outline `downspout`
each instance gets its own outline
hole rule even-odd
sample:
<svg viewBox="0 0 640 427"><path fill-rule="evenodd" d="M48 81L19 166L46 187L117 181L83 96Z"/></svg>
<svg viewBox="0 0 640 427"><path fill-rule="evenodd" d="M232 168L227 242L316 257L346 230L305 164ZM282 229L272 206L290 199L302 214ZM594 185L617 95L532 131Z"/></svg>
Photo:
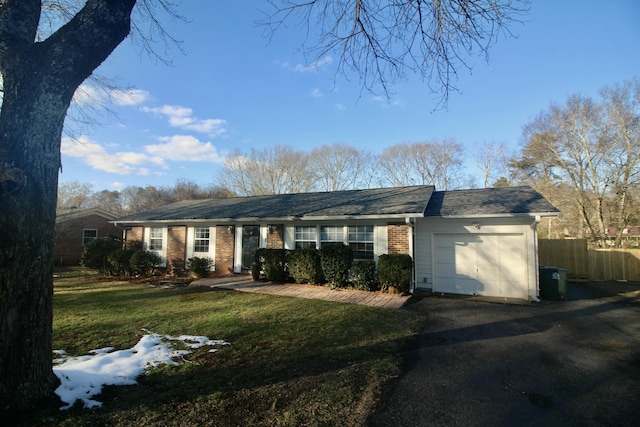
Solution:
<svg viewBox="0 0 640 427"><path fill-rule="evenodd" d="M540 299L538 298L539 292L539 266L538 249L537 226L541 219L540 215L536 215L532 224L534 245L535 259L534 273L535 275L535 292L533 296L532 295L532 300L536 302L540 302Z"/></svg>
<svg viewBox="0 0 640 427"><path fill-rule="evenodd" d="M412 273L412 282L410 285L410 292L413 296L417 285L417 271L415 259L415 218L405 218L405 223L410 227L410 232L408 237L409 243L409 251L413 262Z"/></svg>

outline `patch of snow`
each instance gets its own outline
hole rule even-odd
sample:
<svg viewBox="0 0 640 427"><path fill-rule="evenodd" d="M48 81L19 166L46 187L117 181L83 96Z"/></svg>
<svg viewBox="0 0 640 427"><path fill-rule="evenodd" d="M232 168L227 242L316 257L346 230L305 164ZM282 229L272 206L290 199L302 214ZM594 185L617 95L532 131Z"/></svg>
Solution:
<svg viewBox="0 0 640 427"><path fill-rule="evenodd" d="M184 335L173 337L169 335L161 335L142 329L145 334L132 349L114 351L113 346L89 351L89 355L74 357L69 357L64 350L55 350L54 366L53 370L60 380L62 384L54 391L66 405L59 408L63 410L71 408L77 400L81 400L86 408L99 407L103 404L91 398L101 393L103 385L132 385L137 383L135 379L149 368L164 364L177 364L173 359L191 353L191 350L178 350L173 348L172 344L178 342L188 349L194 349L206 346L213 347L230 344L221 340L211 340L207 337ZM216 352L214 347L210 352Z"/></svg>

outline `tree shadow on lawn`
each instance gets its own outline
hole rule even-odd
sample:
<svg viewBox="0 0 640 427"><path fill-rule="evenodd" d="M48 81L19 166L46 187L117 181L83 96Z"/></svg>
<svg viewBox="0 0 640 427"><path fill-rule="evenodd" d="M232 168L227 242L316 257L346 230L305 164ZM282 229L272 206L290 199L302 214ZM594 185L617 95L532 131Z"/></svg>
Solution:
<svg viewBox="0 0 640 427"><path fill-rule="evenodd" d="M279 349L270 347L268 341L251 349L237 349L235 345L219 347L216 353L209 353L205 350L196 350L179 366L166 366L153 370L151 374L140 377L136 386L107 386L96 399L104 403L103 408L93 410L81 409L81 403L59 417L65 419L100 424L109 423L110 417L128 414L153 413L181 417L171 412L181 408L218 417L217 425L261 424L273 424L268 417L280 417L296 409L291 407L307 401L307 405L322 407L321 411L334 412L342 406L353 412L364 395L382 387L389 379L399 375L400 354L411 347L410 338L406 337L366 345L325 349L315 348L311 345L306 349Z"/></svg>

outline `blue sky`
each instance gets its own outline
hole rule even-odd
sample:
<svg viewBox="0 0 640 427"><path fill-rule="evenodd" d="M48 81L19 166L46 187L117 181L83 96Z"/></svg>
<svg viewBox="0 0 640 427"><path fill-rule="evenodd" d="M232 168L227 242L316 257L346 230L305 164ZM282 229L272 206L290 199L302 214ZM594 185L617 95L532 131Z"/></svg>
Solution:
<svg viewBox="0 0 640 427"><path fill-rule="evenodd" d="M182 177L204 185L214 184L224 156L236 148L246 151L285 144L307 151L319 146L339 142L379 154L388 146L402 142L416 142L451 136L470 150L476 144L488 141L504 142L510 150L518 149L522 128L552 102L563 103L573 92L596 97L600 88L640 76L640 3L636 0L533 0L525 22L510 27L519 38L500 38L491 51L488 64L483 57L471 58L472 72L461 68L456 85L461 93L451 93L447 110L434 110L439 100L416 75L394 86L391 100L363 92L357 75L335 78L335 57L328 57L325 62L310 70L298 48L305 35L293 25L268 42L257 23L269 6L265 0L225 1L184 1L177 9L189 22L166 21L165 27L174 37L183 41L184 55L174 48L165 56L174 63L169 67L141 53L127 39L98 70L99 75L115 78L122 87L131 88L132 96L116 99L109 106L119 117L81 135L78 141L63 139L61 182L78 181L92 184L95 190L115 190L131 185L171 186ZM470 162L467 173L476 173Z"/></svg>

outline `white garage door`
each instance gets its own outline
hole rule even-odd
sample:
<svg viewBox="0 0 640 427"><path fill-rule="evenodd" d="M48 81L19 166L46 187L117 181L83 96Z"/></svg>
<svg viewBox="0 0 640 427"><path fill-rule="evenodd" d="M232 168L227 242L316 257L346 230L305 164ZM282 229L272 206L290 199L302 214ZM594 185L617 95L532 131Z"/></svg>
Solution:
<svg viewBox="0 0 640 427"><path fill-rule="evenodd" d="M523 298L527 297L526 273L527 267L524 248L524 238L522 234L434 234L435 260L434 291L446 293Z"/></svg>

